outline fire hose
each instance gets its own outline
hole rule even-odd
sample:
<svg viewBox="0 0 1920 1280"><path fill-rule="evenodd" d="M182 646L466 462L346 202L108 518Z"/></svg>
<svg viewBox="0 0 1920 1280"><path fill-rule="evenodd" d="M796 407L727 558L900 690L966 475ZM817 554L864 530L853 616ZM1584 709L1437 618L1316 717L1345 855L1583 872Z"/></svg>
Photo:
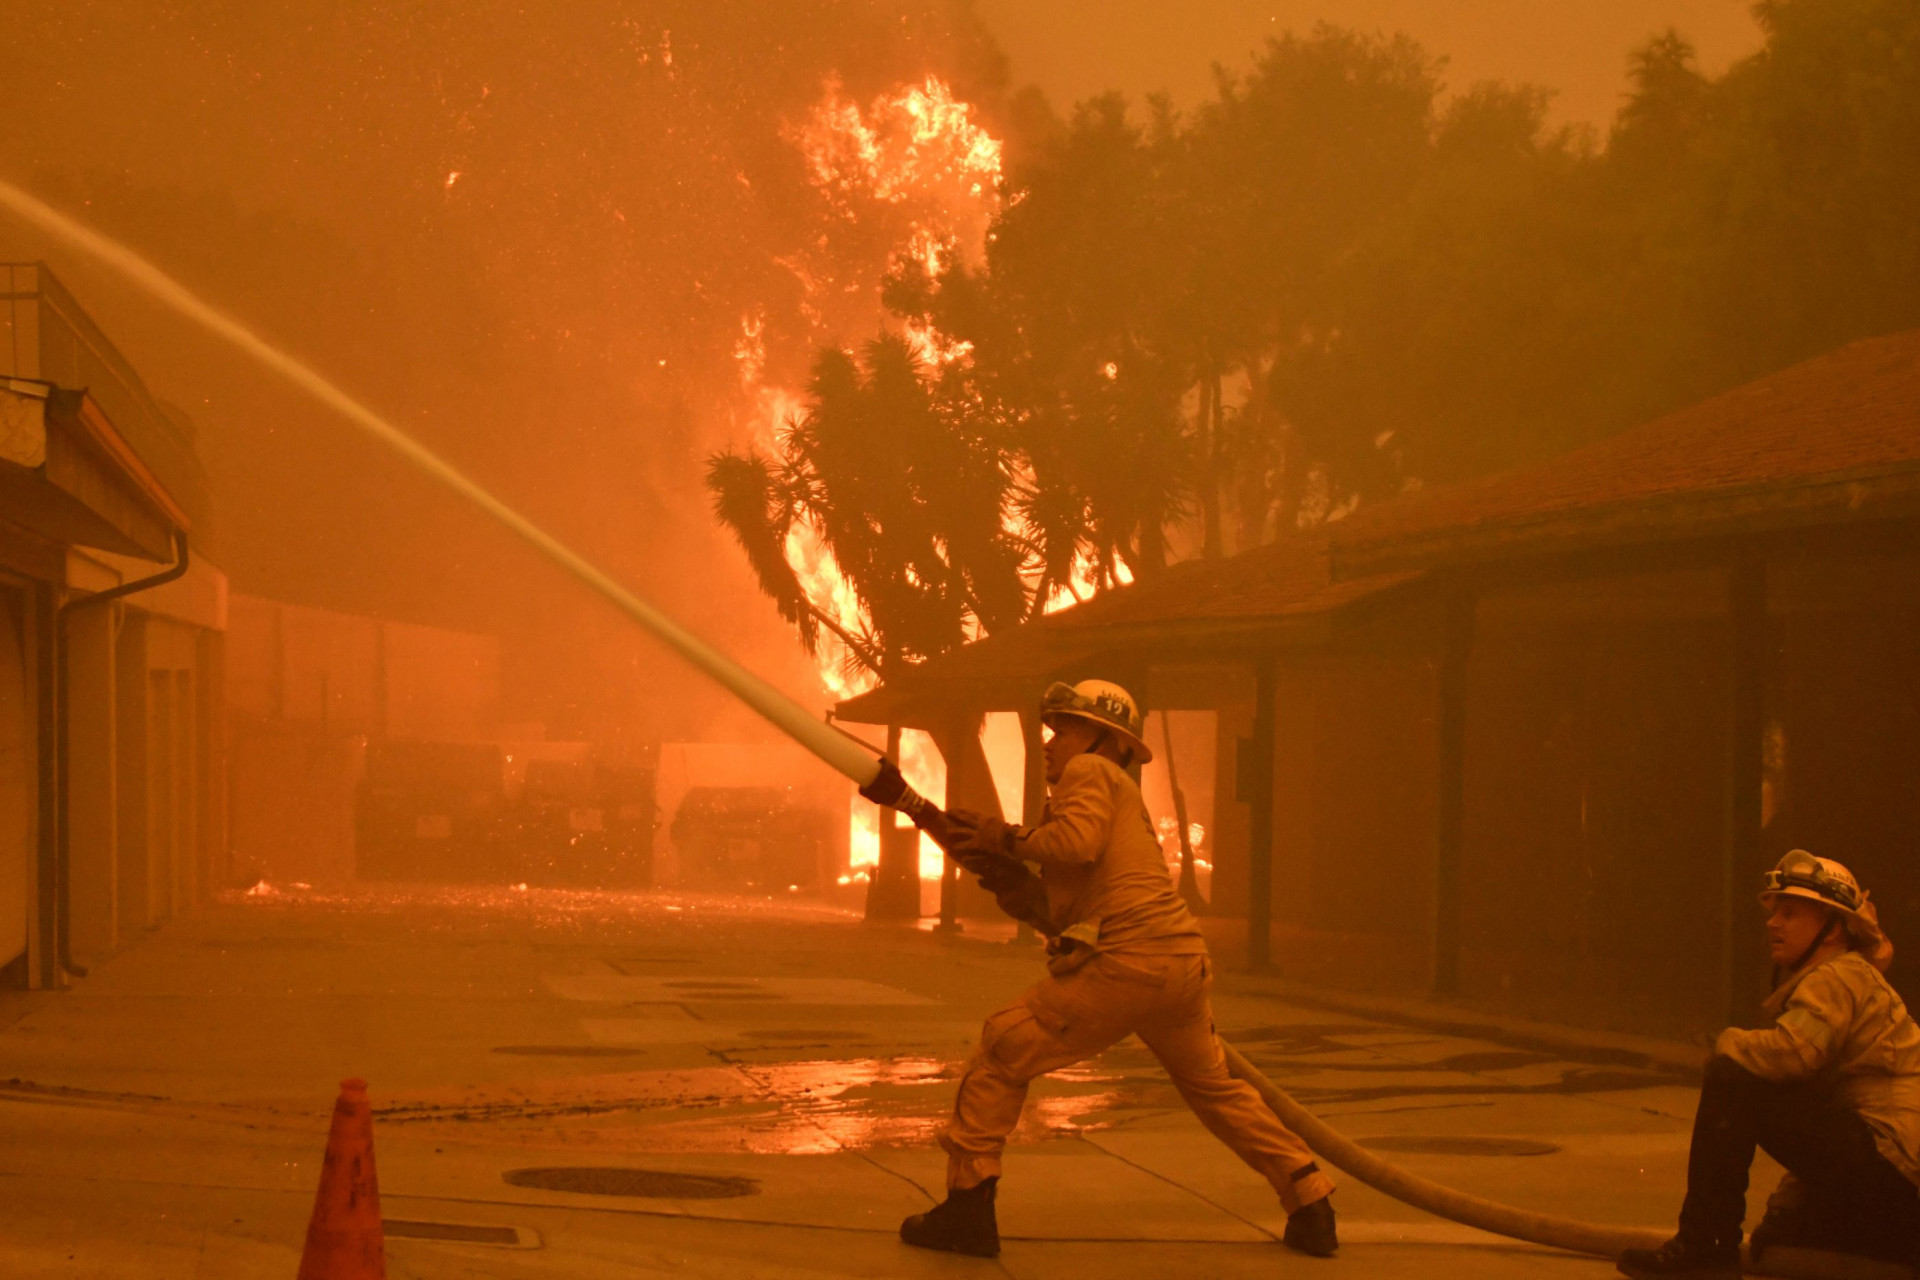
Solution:
<svg viewBox="0 0 1920 1280"><path fill-rule="evenodd" d="M122 244L80 224L10 183L0 180L0 206L95 259L157 301L242 351L404 458L429 477L472 503L634 620L796 742L858 786L864 796L904 812L946 849L953 835L941 810L908 787L893 762L876 756L866 745L815 718L796 702L710 646L425 446L312 369L211 305ZM1440 1216L1501 1235L1583 1253L1611 1255L1626 1247L1657 1242L1659 1233L1587 1223L1535 1213L1481 1199L1422 1179L1374 1156L1307 1112L1228 1045L1224 1047L1232 1073L1253 1086L1280 1118L1326 1160L1391 1197ZM1051 927L1008 894L995 894L1046 933Z"/></svg>
<svg viewBox="0 0 1920 1280"><path fill-rule="evenodd" d="M1628 1248L1655 1248L1672 1233L1653 1229L1611 1226L1534 1212L1476 1196L1433 1182L1385 1161L1314 1116L1223 1040L1222 1045L1231 1075L1251 1085L1272 1111L1318 1155L1366 1185L1399 1201L1462 1224L1502 1236L1580 1253L1611 1257Z"/></svg>

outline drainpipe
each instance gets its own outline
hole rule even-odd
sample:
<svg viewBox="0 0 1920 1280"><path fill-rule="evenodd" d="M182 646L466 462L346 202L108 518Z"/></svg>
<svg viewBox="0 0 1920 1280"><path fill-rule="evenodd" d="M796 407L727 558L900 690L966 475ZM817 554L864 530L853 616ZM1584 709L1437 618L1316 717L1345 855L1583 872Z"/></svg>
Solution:
<svg viewBox="0 0 1920 1280"><path fill-rule="evenodd" d="M116 600L181 578L189 569L189 550L185 532L174 532L176 563L162 572L109 589L67 601L58 608L55 625L55 677L57 685L55 720L56 842L54 865L54 887L56 900L58 965L67 974L84 979L89 971L75 963L71 954L70 924L71 908L71 862L69 810L70 796L69 758L68 617L74 612L111 603Z"/></svg>
<svg viewBox="0 0 1920 1280"><path fill-rule="evenodd" d="M1274 794L1277 662L1270 652L1255 659L1255 701L1250 753L1250 782L1247 965L1249 970L1258 973L1271 969L1272 866L1274 847Z"/></svg>

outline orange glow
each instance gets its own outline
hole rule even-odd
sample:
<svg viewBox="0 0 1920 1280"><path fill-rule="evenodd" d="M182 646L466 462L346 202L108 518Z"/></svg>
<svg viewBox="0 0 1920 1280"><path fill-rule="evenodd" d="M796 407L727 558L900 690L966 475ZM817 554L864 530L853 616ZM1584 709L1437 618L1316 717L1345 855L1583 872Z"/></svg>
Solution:
<svg viewBox="0 0 1920 1280"><path fill-rule="evenodd" d="M1076 563L1070 583L1057 584L1053 587L1042 610L1043 614L1051 614L1089 599L1106 585L1122 586L1134 582L1134 575L1123 561L1116 561L1113 568L1111 584L1101 583L1094 561L1082 556Z"/></svg>
<svg viewBox="0 0 1920 1280"><path fill-rule="evenodd" d="M933 327L916 321L906 321L901 330L921 364L933 371L969 358L974 348L971 342L954 340Z"/></svg>
<svg viewBox="0 0 1920 1280"><path fill-rule="evenodd" d="M917 730L904 730L902 736L899 763L903 774L916 791L936 801L943 800L946 787L946 765L930 736ZM856 874L877 867L879 859L880 812L876 806L857 801L853 808L850 833L850 866ZM924 880L938 880L944 869L944 854L930 838L921 835L919 849L919 875Z"/></svg>
<svg viewBox="0 0 1920 1280"><path fill-rule="evenodd" d="M741 318L741 333L735 344L734 357L738 363L741 383L750 389L758 387L764 374L766 362L764 338L765 320L763 313L756 312Z"/></svg>
<svg viewBox="0 0 1920 1280"><path fill-rule="evenodd" d="M865 113L833 83L793 139L807 158L813 184L848 200L862 195L900 203L937 193L962 195L977 200L997 193L1001 180L1002 144L971 120L973 106L957 100L943 80L930 76L921 84L876 99Z"/></svg>
<svg viewBox="0 0 1920 1280"><path fill-rule="evenodd" d="M909 729L902 732L899 764L903 775L915 790L937 803L945 803L947 767L932 738L924 732ZM919 842L919 873L922 880L938 881L945 870L945 854L929 837L922 835Z"/></svg>
<svg viewBox="0 0 1920 1280"><path fill-rule="evenodd" d="M864 108L831 82L807 117L787 130L787 139L803 156L810 181L848 232L823 236L816 250L781 261L801 287L800 311L818 343L847 344L880 315L879 289L887 271L903 260L929 275L937 274L958 255L978 256L1002 194L1002 143L975 122L973 105L957 100L944 81L933 77L879 96ZM743 387L753 396L752 434L761 449L774 452L786 427L806 410L800 393L768 382L765 312L743 314L734 353ZM869 622L858 598L816 530L802 522L787 537L785 556L816 609L850 632L865 633ZM866 692L878 680L848 663L847 645L829 630L822 631L817 655L822 688L835 702ZM937 800L945 794L945 764L929 738L911 730L903 736L900 763L910 784ZM880 818L873 805L853 804L847 883L864 882L878 863ZM907 324L904 334L930 375L971 355L971 344L955 341L927 325ZM923 879L939 879L944 860L936 845L922 838L919 865ZM843 320L850 296L867 304L858 317Z"/></svg>

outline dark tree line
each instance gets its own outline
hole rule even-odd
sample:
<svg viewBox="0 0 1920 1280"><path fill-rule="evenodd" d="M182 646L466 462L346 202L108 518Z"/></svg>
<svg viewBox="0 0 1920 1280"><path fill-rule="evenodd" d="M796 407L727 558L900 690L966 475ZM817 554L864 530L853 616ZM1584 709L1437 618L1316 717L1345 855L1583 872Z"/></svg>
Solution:
<svg viewBox="0 0 1920 1280"><path fill-rule="evenodd" d="M1762 0L1763 49L1716 77L1703 76L1684 37L1669 31L1632 53L1630 91L1606 136L1547 125L1547 91L1490 82L1443 95L1440 62L1414 42L1326 28L1273 41L1244 73L1221 72L1213 99L1184 116L1157 102L1138 112L1115 95L1080 104L1064 122L1029 101L1012 113L1010 196L978 264L949 259L935 275L904 261L888 282L889 309L972 345L970 359L921 378L942 406L938 437L969 441L965 510L869 513L860 594L880 627L887 592L910 586L934 624L903 626L898 654L918 658L1032 611L1083 557L1109 582L1119 566L1147 576L1179 554L1225 554L1422 484L1444 483L1527 461L1631 425L1858 337L1920 325L1920 5L1913 0ZM743 488L824 498L787 463L729 457L711 472L729 525ZM858 384L832 352L823 356L801 454ZM995 518L1003 504L1018 517L988 558L956 537ZM919 410L871 425L872 440L921 430ZM1006 605L1008 574L1018 576L1027 606ZM870 378L899 369L874 353ZM990 455L1001 485L978 478Z"/></svg>

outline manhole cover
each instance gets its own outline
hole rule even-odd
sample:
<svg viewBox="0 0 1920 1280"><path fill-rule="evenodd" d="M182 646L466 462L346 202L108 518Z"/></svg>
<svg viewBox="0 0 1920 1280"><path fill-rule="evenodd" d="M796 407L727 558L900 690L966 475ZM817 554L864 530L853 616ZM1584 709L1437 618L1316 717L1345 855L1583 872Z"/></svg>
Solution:
<svg viewBox="0 0 1920 1280"><path fill-rule="evenodd" d="M548 1167L511 1170L502 1175L509 1185L552 1191L591 1195L669 1199L716 1199L744 1197L758 1192L757 1180L741 1177L696 1175L635 1168L597 1167Z"/></svg>
<svg viewBox="0 0 1920 1280"><path fill-rule="evenodd" d="M1390 1135L1359 1140L1361 1145L1372 1150L1408 1154L1459 1156L1519 1157L1551 1155L1562 1150L1557 1145L1534 1140L1494 1137Z"/></svg>
<svg viewBox="0 0 1920 1280"><path fill-rule="evenodd" d="M494 1047L492 1051L497 1053L528 1056L583 1057L629 1057L643 1051L637 1048L599 1045L508 1045Z"/></svg>

